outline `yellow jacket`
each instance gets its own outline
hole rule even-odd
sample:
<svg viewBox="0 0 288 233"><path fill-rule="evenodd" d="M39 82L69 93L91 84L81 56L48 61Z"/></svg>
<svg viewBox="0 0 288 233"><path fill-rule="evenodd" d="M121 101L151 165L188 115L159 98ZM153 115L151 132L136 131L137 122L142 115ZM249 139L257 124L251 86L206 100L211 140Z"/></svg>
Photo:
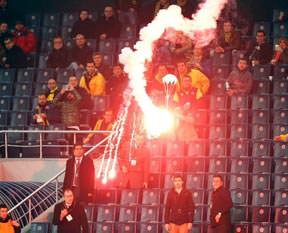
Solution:
<svg viewBox="0 0 288 233"><path fill-rule="evenodd" d="M104 130L111 131L113 128L113 122L109 123L104 129L103 127L104 119L101 119L97 121L95 125L93 130L95 131ZM87 139L90 140L94 135L95 134L92 133L88 134ZM101 134L106 137L110 134Z"/></svg>
<svg viewBox="0 0 288 233"><path fill-rule="evenodd" d="M8 220L8 222L0 222L0 232L3 233L1 232L6 233L14 233L15 231L11 220Z"/></svg>
<svg viewBox="0 0 288 233"><path fill-rule="evenodd" d="M105 80L102 74L100 73L96 73L92 78L89 83L89 88L86 84L85 78L83 75L80 80L79 86L85 89L89 95L94 96L101 96L105 95L105 84L106 86Z"/></svg>

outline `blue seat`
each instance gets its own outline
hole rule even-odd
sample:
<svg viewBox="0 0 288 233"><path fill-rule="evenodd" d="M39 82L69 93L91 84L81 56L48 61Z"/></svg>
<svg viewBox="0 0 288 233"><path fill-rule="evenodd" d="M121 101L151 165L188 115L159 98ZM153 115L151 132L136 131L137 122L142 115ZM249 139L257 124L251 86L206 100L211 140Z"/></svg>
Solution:
<svg viewBox="0 0 288 233"><path fill-rule="evenodd" d="M114 54L112 53L104 53L103 56L103 63L109 66L110 67L112 67L114 64Z"/></svg>
<svg viewBox="0 0 288 233"><path fill-rule="evenodd" d="M93 227L95 230L95 232L108 233L114 232L116 230L115 227L115 222L99 222L95 223Z"/></svg>
<svg viewBox="0 0 288 233"><path fill-rule="evenodd" d="M163 186L162 181L163 180L161 175L158 173L150 173L148 177L149 187L150 188L159 188Z"/></svg>
<svg viewBox="0 0 288 233"><path fill-rule="evenodd" d="M248 209L247 207L239 206L234 206L231 211L231 222L234 223L244 222L248 221Z"/></svg>
<svg viewBox="0 0 288 233"><path fill-rule="evenodd" d="M195 120L195 125L199 125L199 126L203 125L207 125L209 117L209 111L205 109L198 109L194 112L193 116Z"/></svg>
<svg viewBox="0 0 288 233"><path fill-rule="evenodd" d="M279 233L288 232L288 226L285 224L274 224L274 231L275 233Z"/></svg>
<svg viewBox="0 0 288 233"><path fill-rule="evenodd" d="M87 39L87 46L93 50L93 51L96 50L97 40L95 39Z"/></svg>
<svg viewBox="0 0 288 233"><path fill-rule="evenodd" d="M228 152L228 144L226 140L214 140L210 141L210 147L209 156L226 156Z"/></svg>
<svg viewBox="0 0 288 233"><path fill-rule="evenodd" d="M126 221L128 222L120 222L117 224L117 228L118 232L123 232L132 233L136 232L137 224L135 222L131 221Z"/></svg>
<svg viewBox="0 0 288 233"><path fill-rule="evenodd" d="M229 75L230 71L231 70L230 65L217 65L213 67L213 75L214 79L227 79Z"/></svg>
<svg viewBox="0 0 288 233"><path fill-rule="evenodd" d="M226 157L222 157L218 156L217 158L210 158L209 161L209 173L216 173L221 172L219 173L227 172L228 167L228 163Z"/></svg>
<svg viewBox="0 0 288 233"><path fill-rule="evenodd" d="M266 123L266 125L260 124L256 124L252 125L252 139L259 139L257 140L262 139L262 140L265 139L269 139L270 137L270 129Z"/></svg>
<svg viewBox="0 0 288 233"><path fill-rule="evenodd" d="M274 80L273 83L273 94L279 95L280 94L287 94L288 90L288 80Z"/></svg>
<svg viewBox="0 0 288 233"><path fill-rule="evenodd" d="M166 156L169 157L183 157L184 155L184 143L178 142L171 142L167 144Z"/></svg>
<svg viewBox="0 0 288 233"><path fill-rule="evenodd" d="M35 87L34 95L37 96L41 94L42 94L46 93L48 86L47 88L47 83L37 83L36 82Z"/></svg>
<svg viewBox="0 0 288 233"><path fill-rule="evenodd" d="M281 134L286 134L288 131L288 125L286 124L273 124L273 138L276 136L283 135Z"/></svg>
<svg viewBox="0 0 288 233"><path fill-rule="evenodd" d="M119 216L119 222L132 222L136 221L137 217L137 207L135 206L122 206L120 207Z"/></svg>
<svg viewBox="0 0 288 233"><path fill-rule="evenodd" d="M159 206L142 206L141 209L141 214L140 221L143 222L158 222L160 217L160 210Z"/></svg>
<svg viewBox="0 0 288 233"><path fill-rule="evenodd" d="M33 83L16 83L15 86L15 96L31 96L32 94L32 86L31 84Z"/></svg>
<svg viewBox="0 0 288 233"><path fill-rule="evenodd" d="M252 189L254 189L269 190L270 188L270 174L253 174L252 177Z"/></svg>
<svg viewBox="0 0 288 233"><path fill-rule="evenodd" d="M47 68L48 55L46 54L40 54L39 57L38 64L38 68L42 69Z"/></svg>
<svg viewBox="0 0 288 233"><path fill-rule="evenodd" d="M52 27L58 28L60 25L61 16L60 13L45 13L43 19L43 26Z"/></svg>
<svg viewBox="0 0 288 233"><path fill-rule="evenodd" d="M288 109L288 96L287 94L285 95L274 95L273 98L273 108L276 109Z"/></svg>
<svg viewBox="0 0 288 233"><path fill-rule="evenodd" d="M230 137L232 140L239 139L244 139L248 138L249 130L249 126L246 124L232 124L231 126L231 130Z"/></svg>
<svg viewBox="0 0 288 233"><path fill-rule="evenodd" d="M288 72L288 65L284 65L280 64L279 65L275 65L274 69L273 74L275 81L279 79L284 79L284 78L286 79Z"/></svg>
<svg viewBox="0 0 288 233"><path fill-rule="evenodd" d="M234 224L233 227L233 233L235 232L236 233L249 233L249 224L245 223L236 223L238 224Z"/></svg>
<svg viewBox="0 0 288 233"><path fill-rule="evenodd" d="M153 232L159 232L160 227L159 223L155 223L151 222L152 223L140 223L140 233Z"/></svg>
<svg viewBox="0 0 288 233"><path fill-rule="evenodd" d="M106 206L98 206L97 209L97 222L98 222L102 223L100 222L115 221L116 219L116 207L114 206L108 205L104 205Z"/></svg>
<svg viewBox="0 0 288 233"><path fill-rule="evenodd" d="M13 126L26 126L28 123L28 112L14 111L10 113L11 115L11 120L10 125Z"/></svg>
<svg viewBox="0 0 288 233"><path fill-rule="evenodd" d="M8 111L6 111L0 110L0 126L7 126L8 124Z"/></svg>
<svg viewBox="0 0 288 233"><path fill-rule="evenodd" d="M6 110L6 111L11 109L11 97L0 97L0 109L1 111Z"/></svg>
<svg viewBox="0 0 288 233"><path fill-rule="evenodd" d="M266 157L261 157L263 158L253 158L253 167L252 171L254 174L259 173L270 173L272 168L272 163L271 159Z"/></svg>
<svg viewBox="0 0 288 233"><path fill-rule="evenodd" d="M188 148L187 156L189 157L192 156L190 157L198 156L202 156L207 154L207 140L196 140L189 143Z"/></svg>
<svg viewBox="0 0 288 233"><path fill-rule="evenodd" d="M11 131L8 135L8 143L12 144L16 144L20 142L22 143L24 140L24 133L16 132L11 133ZM15 125L15 123L13 126L9 126L8 129L8 130L12 131L13 130L24 130L24 126L22 125L23 126L19 125ZM11 120L13 120L12 118Z"/></svg>
<svg viewBox="0 0 288 233"><path fill-rule="evenodd" d="M270 205L271 197L271 191L269 190L254 190L252 194L252 205L257 206L268 206Z"/></svg>
<svg viewBox="0 0 288 233"><path fill-rule="evenodd" d="M0 72L0 82L3 83L13 83L15 80L16 73L16 69L1 69Z"/></svg>
<svg viewBox="0 0 288 233"><path fill-rule="evenodd" d="M137 18L137 14L136 12L124 11L120 11L118 15L118 18L122 25L136 25L138 22Z"/></svg>
<svg viewBox="0 0 288 233"><path fill-rule="evenodd" d="M280 9L273 9L273 22L283 21L282 20L282 16L284 20L286 17L287 19L287 9L283 8L278 8Z"/></svg>
<svg viewBox="0 0 288 233"><path fill-rule="evenodd" d="M87 204L89 205L85 205L84 208L88 222L94 222L96 220L95 211L95 206L91 204Z"/></svg>
<svg viewBox="0 0 288 233"><path fill-rule="evenodd" d="M206 158L204 157L189 157L191 158L186 158L185 161L186 168L186 172L201 172L205 171L206 163Z"/></svg>
<svg viewBox="0 0 288 233"><path fill-rule="evenodd" d="M210 109L212 110L221 109L225 109L227 108L227 104L228 100L226 95L214 95L210 96Z"/></svg>
<svg viewBox="0 0 288 233"><path fill-rule="evenodd" d="M286 190L277 190L275 191L274 192L274 206L287 206L288 204L288 191Z"/></svg>
<svg viewBox="0 0 288 233"><path fill-rule="evenodd" d="M108 105L109 107L109 96L95 96L92 101L93 105L92 111L95 112L104 112L107 108Z"/></svg>
<svg viewBox="0 0 288 233"><path fill-rule="evenodd" d="M271 142L267 140L268 141L262 140L254 140L252 144L252 156L255 157L269 157L271 153Z"/></svg>
<svg viewBox="0 0 288 233"><path fill-rule="evenodd" d="M50 227L51 227L49 222L35 222L31 224L31 227L30 232L33 233L49 233L50 231Z"/></svg>
<svg viewBox="0 0 288 233"><path fill-rule="evenodd" d="M122 189L121 195L121 199L120 204L123 205L135 205L139 203L139 192L138 190L134 190L124 189L123 191Z"/></svg>
<svg viewBox="0 0 288 233"><path fill-rule="evenodd" d="M101 204L114 204L118 203L118 191L113 189L102 189L97 191L97 201Z"/></svg>
<svg viewBox="0 0 288 233"><path fill-rule="evenodd" d="M279 159L274 159L275 165L275 171L277 171L277 173L287 173L287 170L288 158L277 158Z"/></svg>
<svg viewBox="0 0 288 233"><path fill-rule="evenodd" d="M214 96L215 94L218 95L224 95L226 93L225 84L225 79L220 79L216 78L218 79L212 79L211 82L211 92Z"/></svg>
<svg viewBox="0 0 288 233"><path fill-rule="evenodd" d="M151 157L160 157L164 156L163 147L163 143L160 141L154 140L150 140L149 142L148 140L147 147L150 153Z"/></svg>
<svg viewBox="0 0 288 233"><path fill-rule="evenodd" d="M62 26L73 26L74 23L78 20L79 16L78 12L65 12L64 14L63 12L62 19Z"/></svg>
<svg viewBox="0 0 288 233"><path fill-rule="evenodd" d="M161 190L159 189L146 189L143 191L142 204L145 205L156 205L160 203L161 199Z"/></svg>
<svg viewBox="0 0 288 233"><path fill-rule="evenodd" d="M258 109L260 110L252 110L252 124L269 124L270 120L270 113L268 109L267 110L263 109Z"/></svg>
<svg viewBox="0 0 288 233"><path fill-rule="evenodd" d="M252 221L253 223L270 222L271 212L271 208L269 207L260 207L254 206L252 207L251 208L252 217ZM254 231L253 229L253 232L264 232L262 231Z"/></svg>
<svg viewBox="0 0 288 233"><path fill-rule="evenodd" d="M151 157L153 158L150 157L149 168L149 172L152 173L161 173L163 169L162 166L162 158L155 158Z"/></svg>
<svg viewBox="0 0 288 233"><path fill-rule="evenodd" d="M253 75L256 79L260 79L267 78L270 76L271 72L271 65L257 65L253 67Z"/></svg>
<svg viewBox="0 0 288 233"><path fill-rule="evenodd" d="M193 198L193 200L196 205L200 204L204 204L205 196L205 190L201 189L195 189L191 190Z"/></svg>
<svg viewBox="0 0 288 233"><path fill-rule="evenodd" d="M275 172L276 174L274 176L274 190L283 190L287 189L288 181L287 175L285 174L277 174L277 171Z"/></svg>
<svg viewBox="0 0 288 233"><path fill-rule="evenodd" d="M207 207L202 205L199 205L195 206L194 218L194 222L199 223L203 222L204 220L204 213L206 213L206 211Z"/></svg>
<svg viewBox="0 0 288 233"><path fill-rule="evenodd" d="M288 155L288 147L287 143L283 142L274 142L273 147L273 156L277 158L278 157L287 157Z"/></svg>
<svg viewBox="0 0 288 233"><path fill-rule="evenodd" d="M66 40L71 38L72 26L65 26L61 28L61 33L62 37L66 42Z"/></svg>
<svg viewBox="0 0 288 233"><path fill-rule="evenodd" d="M231 190L231 198L234 205L247 205L248 203L248 199L249 195L247 190L235 189L236 190Z"/></svg>
<svg viewBox="0 0 288 233"><path fill-rule="evenodd" d="M287 37L288 35L288 22L284 22L286 23L274 23L273 28L273 37L277 38L282 37Z"/></svg>
<svg viewBox="0 0 288 233"><path fill-rule="evenodd" d="M187 174L186 183L186 188L189 189L203 189L204 187L204 181L205 175L203 174L189 173Z"/></svg>
<svg viewBox="0 0 288 233"><path fill-rule="evenodd" d="M249 111L247 110L232 110L231 113L231 124L248 124L249 120Z"/></svg>
<svg viewBox="0 0 288 233"><path fill-rule="evenodd" d="M26 23L25 25L30 28L33 27L40 27L41 23L41 15L39 14L27 14L25 17L25 23Z"/></svg>
<svg viewBox="0 0 288 233"><path fill-rule="evenodd" d="M272 232L271 229L271 225L268 223L256 223L252 224L252 232L270 233Z"/></svg>
<svg viewBox="0 0 288 233"><path fill-rule="evenodd" d="M28 83L32 83L34 82L34 78L35 70L33 69L27 69L23 68L25 69L18 69L17 76L17 82L21 82L22 83L26 82Z"/></svg>
<svg viewBox="0 0 288 233"><path fill-rule="evenodd" d="M248 173L249 171L250 159L246 157L238 157L240 158L235 158L231 159L231 173L236 173L234 174L241 173Z"/></svg>
<svg viewBox="0 0 288 233"><path fill-rule="evenodd" d="M12 96L13 92L13 86L11 84L7 83L0 83L0 96Z"/></svg>
<svg viewBox="0 0 288 233"><path fill-rule="evenodd" d="M116 49L116 43L115 39L107 39L105 40L100 40L99 43L99 51L102 53L115 53Z"/></svg>
<svg viewBox="0 0 288 233"><path fill-rule="evenodd" d="M37 71L36 78L36 82L40 83L49 82L47 81L51 78L54 78L54 70L52 69L38 69Z"/></svg>
<svg viewBox="0 0 288 233"><path fill-rule="evenodd" d="M69 80L69 77L73 75L73 72L70 70L64 69L60 69L58 70L57 71L57 82L63 84L67 84Z"/></svg>
<svg viewBox="0 0 288 233"><path fill-rule="evenodd" d="M265 31L266 37L268 38L270 37L271 27L271 23L269 22L258 22L254 23L253 31L253 35L257 35L256 34L258 30Z"/></svg>
<svg viewBox="0 0 288 233"><path fill-rule="evenodd" d="M238 139L236 140L231 140L231 151L230 153L232 157L248 156L249 151L250 141L246 139Z"/></svg>
<svg viewBox="0 0 288 233"><path fill-rule="evenodd" d="M252 109L270 109L270 96L268 95L254 95L252 101Z"/></svg>
<svg viewBox="0 0 288 233"><path fill-rule="evenodd" d="M253 93L258 94L269 94L270 92L270 81L266 79L256 79L258 80L253 80Z"/></svg>
<svg viewBox="0 0 288 233"><path fill-rule="evenodd" d="M30 97L20 97L20 94L19 97L13 97L13 101L12 108L13 111L21 111L26 110L26 111L30 110Z"/></svg>
<svg viewBox="0 0 288 233"><path fill-rule="evenodd" d="M48 52L52 51L53 47L53 43L52 40L46 40L46 38L45 38L41 41L41 45L40 52L44 53L48 53Z"/></svg>
<svg viewBox="0 0 288 233"><path fill-rule="evenodd" d="M249 108L249 97L247 96L232 96L231 99L231 108L232 110L247 109Z"/></svg>
<svg viewBox="0 0 288 233"><path fill-rule="evenodd" d="M212 125L210 128L209 137L211 140L220 139L226 139L227 137L227 127L224 125Z"/></svg>
<svg viewBox="0 0 288 233"><path fill-rule="evenodd" d="M126 47L132 48L134 46L135 42L134 40L126 39L118 39L118 53L121 53L121 50Z"/></svg>
<svg viewBox="0 0 288 233"><path fill-rule="evenodd" d="M121 26L120 38L127 39L135 39L136 37L136 31L137 33L136 25L126 25L122 27Z"/></svg>
<svg viewBox="0 0 288 233"><path fill-rule="evenodd" d="M227 111L225 110L218 110L214 111L210 111L210 121L209 119L210 125L213 124L226 124L227 122Z"/></svg>
<svg viewBox="0 0 288 233"><path fill-rule="evenodd" d="M183 172L184 170L184 159L182 158L174 158L170 157L172 158L166 158L166 167L165 171L168 173L175 172Z"/></svg>
<svg viewBox="0 0 288 233"><path fill-rule="evenodd" d="M249 175L247 174L231 174L230 177L230 189L240 189L244 190L248 189L248 179Z"/></svg>
<svg viewBox="0 0 288 233"><path fill-rule="evenodd" d="M41 34L43 39L44 37L47 40L52 40L58 33L58 29L57 29L54 27L48 26L44 26L46 27L42 27Z"/></svg>

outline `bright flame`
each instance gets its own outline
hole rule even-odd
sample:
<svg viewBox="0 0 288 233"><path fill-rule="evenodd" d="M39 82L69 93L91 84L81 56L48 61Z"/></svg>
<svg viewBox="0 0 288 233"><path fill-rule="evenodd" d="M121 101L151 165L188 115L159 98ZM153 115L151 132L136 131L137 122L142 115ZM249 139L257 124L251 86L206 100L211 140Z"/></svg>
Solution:
<svg viewBox="0 0 288 233"><path fill-rule="evenodd" d="M173 114L165 109L161 109L155 107L154 110L147 115L144 115L144 125L148 136L152 138L158 137L163 133L170 131L173 127L174 123L174 118Z"/></svg>
<svg viewBox="0 0 288 233"><path fill-rule="evenodd" d="M116 176L116 170L115 169L111 169L109 172L109 176L108 174L109 179L114 179Z"/></svg>
<svg viewBox="0 0 288 233"><path fill-rule="evenodd" d="M107 181L107 177L104 177L102 180L102 184L105 184L103 185L107 184L108 180Z"/></svg>

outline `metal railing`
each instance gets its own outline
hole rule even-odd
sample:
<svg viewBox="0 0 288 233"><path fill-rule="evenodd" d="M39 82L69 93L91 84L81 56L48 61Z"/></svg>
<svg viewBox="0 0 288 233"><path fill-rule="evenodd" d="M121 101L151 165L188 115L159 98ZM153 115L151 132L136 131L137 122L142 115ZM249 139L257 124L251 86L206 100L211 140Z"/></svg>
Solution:
<svg viewBox="0 0 288 233"><path fill-rule="evenodd" d="M12 216L14 220L18 221L22 228L29 224L38 216L46 210L58 202L62 198L62 194L63 182L62 183L64 172L65 174L65 169L64 169L51 178L33 192L12 208L8 211ZM86 156L108 140L113 134L110 130L110 134L102 140L91 148L87 152L83 155ZM49 192L43 197L43 191L49 188ZM96 159L101 159L101 155L100 157ZM102 131L106 133L108 131Z"/></svg>
<svg viewBox="0 0 288 233"><path fill-rule="evenodd" d="M96 134L110 134L113 132L111 131L101 130L97 131L91 130L1 130L0 133L4 135L4 144L0 145L0 146L4 147L4 150L5 158L9 158L8 148L9 146L17 148L26 148L39 147L39 158L43 158L43 147L53 147L53 145L44 145L43 143L46 139L45 140L45 135L52 134L62 134L73 135L73 143L77 142L76 141L77 135L82 134L91 134L89 133ZM16 144L10 144L8 138L9 134L39 134L39 140L33 142L39 142L39 144L35 145L28 145L22 144L24 145ZM66 144L61 145L57 145L58 148L63 148L63 147L67 149L69 146L68 144ZM23 142L29 141L27 140L23 140ZM93 147L90 149L94 150Z"/></svg>

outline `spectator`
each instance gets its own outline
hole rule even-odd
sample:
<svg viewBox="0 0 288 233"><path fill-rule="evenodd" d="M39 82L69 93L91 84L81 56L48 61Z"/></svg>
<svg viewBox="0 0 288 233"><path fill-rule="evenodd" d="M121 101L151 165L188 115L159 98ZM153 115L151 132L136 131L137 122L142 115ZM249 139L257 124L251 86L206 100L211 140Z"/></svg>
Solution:
<svg viewBox="0 0 288 233"><path fill-rule="evenodd" d="M209 77L211 77L211 64L212 66L210 59L206 57L205 56L202 48L194 47L192 55L189 59L187 63L187 66L193 68L191 67L196 68L198 69Z"/></svg>
<svg viewBox="0 0 288 233"><path fill-rule="evenodd" d="M20 233L21 231L20 224L13 220L12 219L8 214L8 207L4 204L0 204L0 232L7 233Z"/></svg>
<svg viewBox="0 0 288 233"><path fill-rule="evenodd" d="M161 9L167 9L170 5L171 4L170 0L158 0L155 5L154 14L155 17Z"/></svg>
<svg viewBox="0 0 288 233"><path fill-rule="evenodd" d="M170 233L177 233L179 232L184 233L188 233L192 229L195 207L193 199L192 193L184 187L184 182L183 178L179 175L175 175L173 178L173 189L169 191L165 205L165 219L164 217L166 231Z"/></svg>
<svg viewBox="0 0 288 233"><path fill-rule="evenodd" d="M278 43L279 44L275 46L275 50L274 57L271 61L271 64L275 65L278 64L288 64L288 40L284 38L280 38Z"/></svg>
<svg viewBox="0 0 288 233"><path fill-rule="evenodd" d="M113 111L109 109L107 110L106 110L102 118L97 121L95 125L93 130L96 131L102 130L105 131L111 131L113 127L114 122L113 121ZM83 141L84 144L86 144L90 142L92 138L96 136L96 140L93 141L97 143L109 135L109 132L108 134L104 134L90 133Z"/></svg>
<svg viewBox="0 0 288 233"><path fill-rule="evenodd" d="M180 60L187 59L191 53L192 47L192 40L188 37L182 32L178 31L177 33L176 31L176 37L175 41L172 42L174 43L171 43L170 49L172 53L172 57L173 57L175 62L177 62Z"/></svg>
<svg viewBox="0 0 288 233"><path fill-rule="evenodd" d="M274 141L279 142L288 142L288 133L284 134L282 134L278 136L276 136L274 137Z"/></svg>
<svg viewBox="0 0 288 233"><path fill-rule="evenodd" d="M194 13L198 4L198 2L197 1L193 1L193 4L191 1L187 0L177 0L176 3L180 8L181 6L182 15L187 18L191 18L193 13Z"/></svg>
<svg viewBox="0 0 288 233"><path fill-rule="evenodd" d="M89 17L89 10L85 9L82 9L80 12L79 18L74 24L71 33L71 37L73 38L77 36L79 34L81 34L85 36L85 38L90 39L94 39L96 38L95 31L95 24Z"/></svg>
<svg viewBox="0 0 288 233"><path fill-rule="evenodd" d="M69 58L69 62L71 63L69 67L76 71L83 72L87 63L91 58L92 54L92 49L90 49L87 45L85 36L81 34L77 34L75 38L74 37L75 42L75 46L70 50Z"/></svg>
<svg viewBox="0 0 288 233"><path fill-rule="evenodd" d="M24 26L24 23L21 21L16 21L15 28L15 29L13 32L14 40L15 44L19 46L24 52L26 54L37 51L36 50L37 45L36 41L36 38L33 32Z"/></svg>
<svg viewBox="0 0 288 233"><path fill-rule="evenodd" d="M5 47L5 42L4 44L5 39L9 38L13 38L13 36L11 32L9 31L8 24L5 22L1 22L0 27L0 42L3 48Z"/></svg>
<svg viewBox="0 0 288 233"><path fill-rule="evenodd" d="M88 233L88 223L86 213L83 207L78 203L77 199L75 200L74 194L72 190L68 188L66 188L63 192L64 201L55 205L54 209L53 220L53 225L57 225L57 233L77 233L81 232L84 233Z"/></svg>
<svg viewBox="0 0 288 233"><path fill-rule="evenodd" d="M82 100L81 99L80 109L90 109L91 105L91 99L89 95L87 93L85 89L79 86L79 82L76 76L70 76L69 78L68 85L75 89L80 95Z"/></svg>
<svg viewBox="0 0 288 233"><path fill-rule="evenodd" d="M198 100L202 98L208 91L210 86L210 82L206 75L204 74L200 71L198 69L192 68L190 72L188 72L188 69L186 64L184 63L186 62L179 62L177 63L178 79L180 83L180 86L182 86L183 79L185 76L189 76L191 78L191 82L192 88L195 88L196 90L196 99Z"/></svg>
<svg viewBox="0 0 288 233"><path fill-rule="evenodd" d="M48 88L47 92L45 94L46 97L48 102L52 102L56 96L59 92L59 88L58 88L56 80L53 78L51 78L49 79L47 84Z"/></svg>
<svg viewBox="0 0 288 233"><path fill-rule="evenodd" d="M171 43L167 40L160 38L155 44L155 48L153 56L153 61L157 64L168 64L172 63L172 53L170 49L171 46L170 45Z"/></svg>
<svg viewBox="0 0 288 233"><path fill-rule="evenodd" d="M94 64L91 60L91 62L88 62L86 66L86 70L80 80L80 87L84 88L88 94L92 97L105 95L105 80L101 73L99 73L97 69L96 69Z"/></svg>
<svg viewBox="0 0 288 233"><path fill-rule="evenodd" d="M241 43L240 38L241 38L238 32L236 31L235 31L234 27L231 21L227 20L223 22L223 28L219 33L216 40L216 45L215 52L218 53L223 53L230 52L234 50L239 50L240 48Z"/></svg>
<svg viewBox="0 0 288 233"><path fill-rule="evenodd" d="M65 88L64 86L55 98L54 97L53 104L56 106L60 108L61 116L61 121L66 127L77 126L79 125L80 113L80 107L81 97L79 93L72 87L68 85Z"/></svg>
<svg viewBox="0 0 288 233"><path fill-rule="evenodd" d="M231 196L229 190L225 189L223 186L223 180L221 176L217 175L215 175L212 182L213 190L210 206L210 223L208 231L210 233L227 233L231 232L230 213L230 209L232 208L233 204L231 198Z"/></svg>
<svg viewBox="0 0 288 233"><path fill-rule="evenodd" d="M61 68L65 68L69 65L68 60L69 56L68 51L64 44L63 38L59 36L57 36L53 38L53 48L51 52L49 53L47 63L47 67L50 68L57 68L55 69Z"/></svg>
<svg viewBox="0 0 288 233"><path fill-rule="evenodd" d="M160 94L158 95L162 95L164 91L164 88L162 80L169 72L167 66L163 64L160 64L157 68L156 74L155 74L154 78L151 83L151 87L152 91L156 91Z"/></svg>
<svg viewBox="0 0 288 233"><path fill-rule="evenodd" d="M8 38L3 42L5 43L6 51L6 58L4 62L4 67L7 68L23 68L27 67L27 58L25 54L21 48L15 44L12 38Z"/></svg>
<svg viewBox="0 0 288 233"><path fill-rule="evenodd" d="M92 57L93 59L94 64L96 68L104 77L104 78L108 78L111 74L109 66L103 63L103 55L99 52L95 52Z"/></svg>
<svg viewBox="0 0 288 233"><path fill-rule="evenodd" d="M261 64L260 65L271 63L270 62L272 58L272 49L270 45L266 40L265 32L260 30L258 32L257 30L256 41L256 42L252 44L248 50L247 55L249 56L249 60L251 61L253 66Z"/></svg>
<svg viewBox="0 0 288 233"><path fill-rule="evenodd" d="M117 8L122 11L128 11L133 12L139 8L141 1L142 0L117 0Z"/></svg>
<svg viewBox="0 0 288 233"><path fill-rule="evenodd" d="M96 25L97 30L97 34L100 40L102 40L110 38L117 38L120 36L121 26L121 25L114 13L114 10L112 6L106 6L104 10L104 15L97 20Z"/></svg>
<svg viewBox="0 0 288 233"><path fill-rule="evenodd" d="M38 96L38 104L34 110L33 113L33 117L34 123L40 126L44 126L44 127L49 125L48 116L50 108L47 102L46 96L43 94L42 94Z"/></svg>
<svg viewBox="0 0 288 233"><path fill-rule="evenodd" d="M68 159L66 163L66 170L64 180L63 188L64 190L68 188L72 189L75 194L76 198L79 202L87 203L92 200L94 189L95 171L94 167L93 160L87 156L84 156L84 149L82 144L75 144L73 150L73 158Z"/></svg>
<svg viewBox="0 0 288 233"><path fill-rule="evenodd" d="M251 91L253 83L253 77L249 70L248 69L248 65L246 59L243 59L245 58L239 60L236 70L232 71L228 77L226 87L228 96L239 95L249 95Z"/></svg>
<svg viewBox="0 0 288 233"><path fill-rule="evenodd" d="M112 104L112 109L117 113L120 106L123 101L123 94L125 90L128 86L128 76L124 73L123 68L121 64L117 64L113 66L112 76L108 79L106 87L106 94L110 95L110 100Z"/></svg>

